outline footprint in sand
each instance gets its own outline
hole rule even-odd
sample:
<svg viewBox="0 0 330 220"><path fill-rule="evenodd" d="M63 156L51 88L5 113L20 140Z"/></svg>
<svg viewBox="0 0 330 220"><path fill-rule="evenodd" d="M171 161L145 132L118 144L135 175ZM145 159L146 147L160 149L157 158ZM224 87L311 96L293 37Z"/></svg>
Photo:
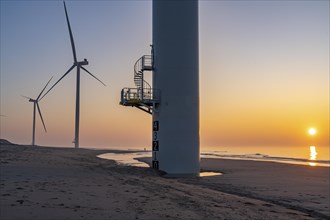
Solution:
<svg viewBox="0 0 330 220"><path fill-rule="evenodd" d="M21 204L25 203L24 202L24 200L17 200L15 201Z"/></svg>
<svg viewBox="0 0 330 220"><path fill-rule="evenodd" d="M255 204L250 202L246 202L243 204L250 205L255 205Z"/></svg>

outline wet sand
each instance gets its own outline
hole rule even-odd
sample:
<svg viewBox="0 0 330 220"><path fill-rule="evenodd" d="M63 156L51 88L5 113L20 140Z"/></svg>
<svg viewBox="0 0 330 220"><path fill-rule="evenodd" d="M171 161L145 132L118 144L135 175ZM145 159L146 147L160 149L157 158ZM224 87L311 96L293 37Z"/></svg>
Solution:
<svg viewBox="0 0 330 220"><path fill-rule="evenodd" d="M201 185L216 190L245 197L258 199L304 212L319 218L330 219L330 167L300 165L261 161L243 160L217 159L201 158L201 171L214 171L224 173L220 176L202 178L197 182L186 179L180 180L182 182ZM142 161L150 164L151 158L137 158Z"/></svg>
<svg viewBox="0 0 330 220"><path fill-rule="evenodd" d="M283 205L287 207L292 207L305 212L314 214L319 217L330 218L330 167L298 165L272 162L248 161L226 160L209 159L201 161L203 169L220 170L225 174L215 182L212 182L208 185L213 188L221 182L222 186L229 184L232 186L226 192L233 193L238 192L239 195L261 199L277 204Z"/></svg>
<svg viewBox="0 0 330 220"><path fill-rule="evenodd" d="M329 219L322 211L316 212L310 212L303 207L283 205L276 200L259 198L259 194L273 193L276 199L276 191L266 182L260 182L258 178L246 177L251 175L251 169L258 169L254 166L248 167L244 161L237 161L236 168L232 161L221 160L223 164L219 164L218 160L212 161L213 159L202 160L202 167L206 170L217 170L223 172L223 176L196 178L178 178L172 179L161 177L158 172L149 168L121 166L110 160L101 159L95 156L103 153L116 152L109 150L95 150L7 145L1 144L0 149L1 162L0 177L0 219L40 219L44 220L49 219L103 219L206 219L319 219ZM309 194L308 187L297 191L303 194ZM275 181L277 175L283 175L282 171L272 174ZM323 191L323 196L329 199L329 191ZM329 204L324 202L323 206L329 210ZM300 181L305 181L314 176L310 176ZM241 177L247 178L242 182ZM270 172L266 168L265 173ZM315 188L321 186L315 184ZM323 203L322 198L318 202ZM322 180L315 180L316 183ZM261 171L264 166L260 166ZM281 192L277 196L281 197Z"/></svg>

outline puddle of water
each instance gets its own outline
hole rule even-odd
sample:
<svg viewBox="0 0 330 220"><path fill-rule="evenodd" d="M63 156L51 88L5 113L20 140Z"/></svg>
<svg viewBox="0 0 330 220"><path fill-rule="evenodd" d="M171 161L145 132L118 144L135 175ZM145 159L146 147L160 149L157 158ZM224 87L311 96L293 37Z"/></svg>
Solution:
<svg viewBox="0 0 330 220"><path fill-rule="evenodd" d="M128 166L145 167L150 167L149 165L143 162L141 162L133 158L150 157L152 157L151 152L138 152L136 153L107 153L99 155L97 156L100 158L104 159L115 160L117 163ZM216 172L201 172L199 176L200 177L204 177L217 176L222 175L222 173Z"/></svg>
<svg viewBox="0 0 330 220"><path fill-rule="evenodd" d="M151 157L151 152L140 152L136 153L107 153L99 155L97 156L100 158L105 159L114 160L118 163L124 165L140 167L151 167L147 164L139 161L134 159L134 158L147 157Z"/></svg>

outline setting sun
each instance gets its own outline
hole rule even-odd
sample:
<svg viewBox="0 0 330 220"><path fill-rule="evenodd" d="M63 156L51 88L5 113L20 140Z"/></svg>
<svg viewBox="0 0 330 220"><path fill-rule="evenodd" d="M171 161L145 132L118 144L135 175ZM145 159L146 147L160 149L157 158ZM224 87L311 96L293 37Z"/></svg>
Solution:
<svg viewBox="0 0 330 220"><path fill-rule="evenodd" d="M310 128L308 131L309 134L311 135L315 135L316 133L316 129L314 128Z"/></svg>

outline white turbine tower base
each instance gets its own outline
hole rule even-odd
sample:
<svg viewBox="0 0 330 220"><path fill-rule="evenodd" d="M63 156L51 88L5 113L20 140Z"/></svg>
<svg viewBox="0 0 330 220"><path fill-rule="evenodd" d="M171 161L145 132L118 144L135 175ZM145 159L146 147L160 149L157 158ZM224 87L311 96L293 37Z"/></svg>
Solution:
<svg viewBox="0 0 330 220"><path fill-rule="evenodd" d="M152 10L153 20L153 67L154 71L153 78L153 88L159 90L161 95L159 104L153 112L153 167L166 172L169 176L198 176L200 170L199 159L199 57L198 22L198 0L181 1L162 0L153 0Z"/></svg>

